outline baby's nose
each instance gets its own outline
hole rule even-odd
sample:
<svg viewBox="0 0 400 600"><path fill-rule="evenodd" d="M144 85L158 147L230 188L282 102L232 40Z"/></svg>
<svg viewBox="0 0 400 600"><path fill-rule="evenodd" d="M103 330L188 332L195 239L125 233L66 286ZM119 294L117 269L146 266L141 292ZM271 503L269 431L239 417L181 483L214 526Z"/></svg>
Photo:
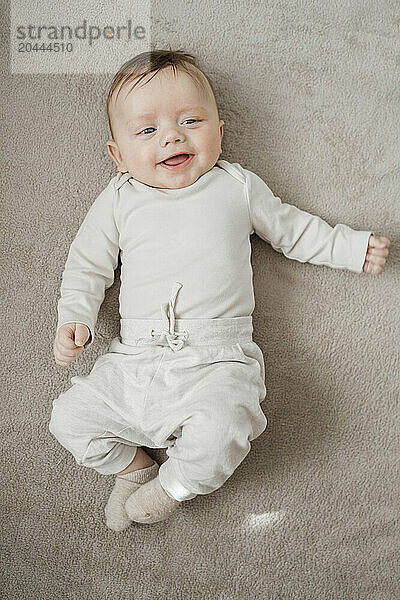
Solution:
<svg viewBox="0 0 400 600"><path fill-rule="evenodd" d="M185 138L183 132L180 132L176 130L170 130L164 134L163 140L163 144L171 143L180 142L184 141Z"/></svg>

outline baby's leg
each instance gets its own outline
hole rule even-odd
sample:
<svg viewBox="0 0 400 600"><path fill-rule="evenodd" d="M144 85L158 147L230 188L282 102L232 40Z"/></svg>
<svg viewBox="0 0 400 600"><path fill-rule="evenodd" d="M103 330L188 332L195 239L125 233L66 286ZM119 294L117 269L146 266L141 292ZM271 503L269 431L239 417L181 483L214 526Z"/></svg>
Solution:
<svg viewBox="0 0 400 600"><path fill-rule="evenodd" d="M191 391L181 418L181 434L173 445L166 450L169 459L161 465L158 477L162 486L168 494L181 501L191 499L198 494L209 494L221 487L250 452L251 446L250 442L260 436L267 426L267 419L261 408L260 403L265 391L258 361L253 359L253 349L251 345L246 355L240 356L234 361L216 361L205 374L203 368L202 384Z"/></svg>
<svg viewBox="0 0 400 600"><path fill-rule="evenodd" d="M71 379L72 386L54 401L49 430L64 447L72 454L79 465L90 467L105 475L117 474L114 487L106 507L106 523L112 530L121 531L131 523L126 514L124 504L128 496L143 484L156 477L159 466L143 450L140 445L153 445L140 428L141 415L139 407L141 399L139 390L137 396L120 373L111 373L107 362L102 358L88 376L82 377L77 376ZM129 398L124 402L124 391ZM134 427L136 420L139 427ZM133 401L138 398L137 404Z"/></svg>
<svg viewBox="0 0 400 600"><path fill-rule="evenodd" d="M181 435L167 451L170 458L163 464L157 477L144 485L126 500L125 509L128 517L135 522L144 523L153 523L167 519L183 500L191 499L198 494L207 494L221 487L248 454L251 447L250 441L259 436L266 427L266 419L259 405L257 388L246 383L232 385L233 377L231 382L203 386L195 395L192 414L185 417Z"/></svg>
<svg viewBox="0 0 400 600"><path fill-rule="evenodd" d="M123 470L115 475L122 475L151 466L154 462L148 454L144 452L141 447L137 447L137 450L134 458L130 464Z"/></svg>
<svg viewBox="0 0 400 600"><path fill-rule="evenodd" d="M208 494L222 486L248 454L251 447L250 442L259 436L266 428L267 420L259 404L265 396L261 350L252 342L240 346L232 345L193 349L194 365L190 370L187 366L190 362L190 352L186 352L185 368L180 371L171 359L171 369L168 373L168 354L164 359L163 367L175 384L169 396L165 393L160 399L154 395L154 408L160 401L167 410L169 423L164 426L164 434L180 429L181 431L174 444L169 446L166 452L170 458L160 466L158 476L129 497L125 504L128 517L137 522L150 523L162 520L175 510L180 502L194 498L198 494ZM201 366L195 369L196 361ZM148 408L152 405L149 397Z"/></svg>
<svg viewBox="0 0 400 600"><path fill-rule="evenodd" d="M141 444L146 445L147 440L141 434L140 430L135 430L133 426L129 426L109 407L109 398L100 398L96 390L92 389L78 381L53 402L53 408L49 425L49 430L63 447L71 453L79 465L92 468L101 474L108 475L124 472L133 463L137 453L137 449Z"/></svg>
<svg viewBox="0 0 400 600"><path fill-rule="evenodd" d="M251 447L250 441L259 436L266 429L267 421L259 403L261 385L257 377L252 377L252 370L240 363L225 366L225 377L221 368L216 378L210 377L209 386L203 383L202 387L191 395L192 402L187 411L182 416L182 433L166 451L169 458L161 467L157 477L144 485L126 500L125 509L129 518L136 522L145 523L154 523L166 519L185 500L191 499L198 494L208 494L222 486L248 454Z"/></svg>

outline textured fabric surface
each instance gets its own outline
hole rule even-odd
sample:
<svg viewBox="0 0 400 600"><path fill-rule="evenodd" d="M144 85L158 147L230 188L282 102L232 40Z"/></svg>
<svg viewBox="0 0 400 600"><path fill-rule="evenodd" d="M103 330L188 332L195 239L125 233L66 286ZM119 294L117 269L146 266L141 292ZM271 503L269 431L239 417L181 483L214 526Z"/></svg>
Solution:
<svg viewBox="0 0 400 600"><path fill-rule="evenodd" d="M399 290L398 113L398 2L369 0L236 2L182 2L152 1L152 40L157 47L181 47L197 56L215 84L225 128L222 159L237 162L259 175L281 199L328 221L386 236L393 241L383 275L376 277L288 260L255 234L252 238L255 297L254 338L265 355L269 428L253 444L251 453L218 491L183 503L173 519L147 526L132 526L118 537L104 526L104 506L114 484L113 478L79 466L47 431L52 401L69 383L72 375L86 375L119 330L118 309L119 271L101 306L95 343L67 368L56 366L52 354L61 276L69 246L87 210L116 171L106 151L107 130L105 100L110 80L103 76L9 74L9 3L2 3L2 134L1 139L2 315L2 597L8 600L64 599L219 600L303 599L392 600L398 597L399 516L398 305ZM149 452L161 464L166 458L164 449Z"/></svg>

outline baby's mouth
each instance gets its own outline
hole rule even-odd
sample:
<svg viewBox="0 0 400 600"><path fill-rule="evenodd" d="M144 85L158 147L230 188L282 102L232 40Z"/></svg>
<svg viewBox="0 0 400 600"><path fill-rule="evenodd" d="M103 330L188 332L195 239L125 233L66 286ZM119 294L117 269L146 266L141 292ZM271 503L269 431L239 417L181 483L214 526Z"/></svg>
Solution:
<svg viewBox="0 0 400 600"><path fill-rule="evenodd" d="M160 163L162 165L173 167L183 165L189 161L194 155L185 153L181 153L183 154L178 154L171 157L165 160Z"/></svg>

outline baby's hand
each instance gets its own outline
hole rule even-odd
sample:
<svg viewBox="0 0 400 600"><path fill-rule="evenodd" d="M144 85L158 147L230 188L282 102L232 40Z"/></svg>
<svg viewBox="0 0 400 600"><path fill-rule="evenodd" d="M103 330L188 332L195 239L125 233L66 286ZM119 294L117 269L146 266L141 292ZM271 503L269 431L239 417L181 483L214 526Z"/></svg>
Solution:
<svg viewBox="0 0 400 600"><path fill-rule="evenodd" d="M385 237L377 237L371 234L369 240L365 261L363 267L363 271L370 274L378 275L382 273L382 267L385 263L389 252L388 248L390 245L390 240Z"/></svg>
<svg viewBox="0 0 400 600"><path fill-rule="evenodd" d="M84 350L83 346L90 337L90 331L86 325L79 323L67 323L60 327L60 328L57 332L53 348L54 355L56 363L63 366L67 366Z"/></svg>

